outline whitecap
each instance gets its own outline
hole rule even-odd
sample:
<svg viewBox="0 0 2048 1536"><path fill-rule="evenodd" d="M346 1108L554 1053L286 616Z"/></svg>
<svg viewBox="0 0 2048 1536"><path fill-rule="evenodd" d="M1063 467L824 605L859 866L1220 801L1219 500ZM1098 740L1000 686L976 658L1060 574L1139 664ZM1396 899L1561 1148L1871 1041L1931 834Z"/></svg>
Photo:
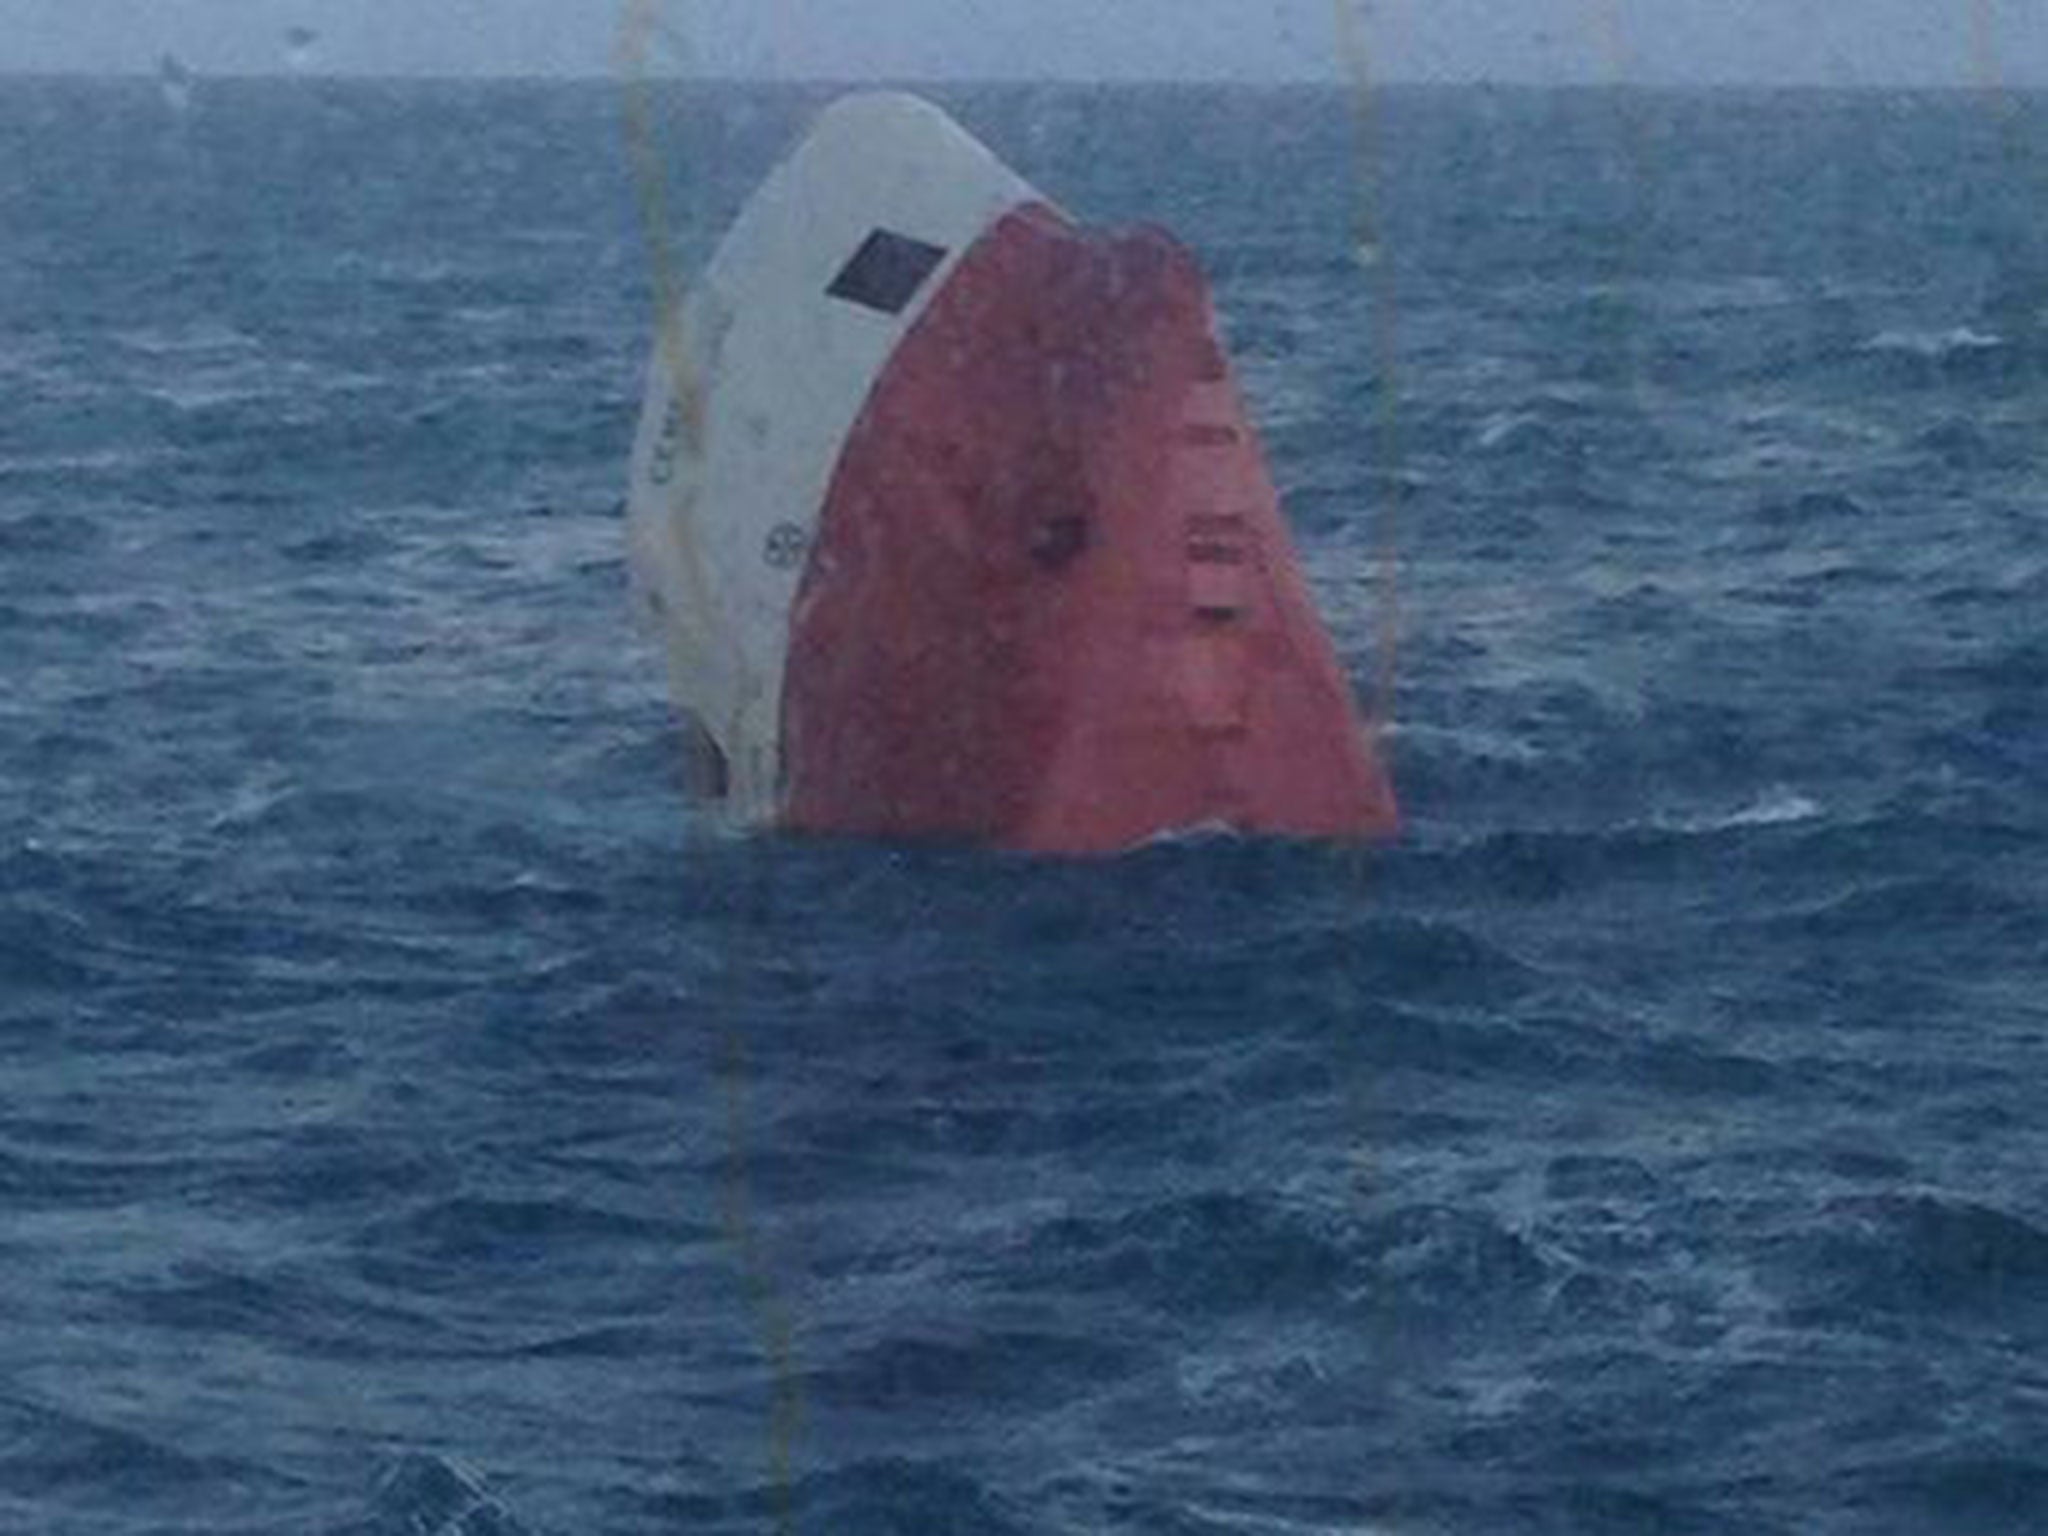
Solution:
<svg viewBox="0 0 2048 1536"><path fill-rule="evenodd" d="M1958 354L1999 348L2007 344L2003 337L1962 326L1940 331L1887 330L1863 343L1863 351L1904 353L1925 359L1935 360Z"/></svg>
<svg viewBox="0 0 2048 1536"><path fill-rule="evenodd" d="M1675 818L1660 818L1660 824L1670 830L1688 833L1711 833L1745 828L1784 825L1816 819L1825 813L1818 801L1785 786L1775 786L1748 804L1730 811L1714 812Z"/></svg>
<svg viewBox="0 0 2048 1536"><path fill-rule="evenodd" d="M1541 422L1537 417L1529 414L1510 412L1500 412L1491 416L1482 424L1477 437L1477 445L1480 449L1490 451L1511 442L1531 429L1540 428Z"/></svg>
<svg viewBox="0 0 2048 1536"><path fill-rule="evenodd" d="M1167 828L1146 836L1134 845L1132 851L1155 848L1196 847L1222 842L1242 841L1241 831L1225 820L1211 819Z"/></svg>

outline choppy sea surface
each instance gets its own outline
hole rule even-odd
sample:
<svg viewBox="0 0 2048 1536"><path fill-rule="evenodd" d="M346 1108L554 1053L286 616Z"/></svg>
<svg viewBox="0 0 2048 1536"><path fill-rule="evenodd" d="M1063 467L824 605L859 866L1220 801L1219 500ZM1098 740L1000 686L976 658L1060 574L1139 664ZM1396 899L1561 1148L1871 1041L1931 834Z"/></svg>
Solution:
<svg viewBox="0 0 2048 1536"><path fill-rule="evenodd" d="M1313 582L1360 690L1376 689L1380 550L1399 554L1402 628L1390 750L1410 830L1371 854L1193 836L1092 863L731 836L683 797L660 663L626 606L619 505L649 326L648 263L613 90L599 86L1 80L0 98L0 1530L38 1536L732 1533L1967 1533L2041 1530L2048 1498L2048 101L1962 94L1393 91L1361 163L1343 93L1015 87L944 94L970 126L1074 211L1173 226L1206 262ZM673 89L659 103L680 249L696 262L822 94Z"/></svg>

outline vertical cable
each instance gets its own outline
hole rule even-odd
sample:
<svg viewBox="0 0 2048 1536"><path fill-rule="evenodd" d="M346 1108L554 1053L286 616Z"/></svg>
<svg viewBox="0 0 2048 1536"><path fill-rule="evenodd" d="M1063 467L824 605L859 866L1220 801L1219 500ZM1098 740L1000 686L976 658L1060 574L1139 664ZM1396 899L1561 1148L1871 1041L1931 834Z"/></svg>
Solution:
<svg viewBox="0 0 2048 1536"><path fill-rule="evenodd" d="M622 0L615 53L628 158L638 196L656 309L658 362L668 375L687 452L701 460L706 432L703 387L690 353L681 262L672 233L666 171L656 131L649 66L656 37L663 39L677 56L688 58L688 39L662 15L660 0ZM795 1531L795 1452L803 1406L795 1366L794 1320L773 1279L755 1221L748 1152L750 1133L750 1072L744 1036L733 1027L727 1032L718 1076L725 1100L728 1152L722 1207L724 1237L736 1260L771 1378L768 1442L769 1478L778 1532ZM685 525L681 545L692 613L670 616L695 627L685 639L703 654L716 630L712 594L695 541L690 496L678 495L672 513ZM766 875L758 859L748 858L755 872L744 897L751 936L770 916Z"/></svg>
<svg viewBox="0 0 2048 1536"><path fill-rule="evenodd" d="M1376 650L1373 698L1367 724L1375 751L1384 757L1385 741L1394 719L1401 617L1397 556L1401 491L1394 267L1386 251L1382 209L1384 181L1379 106L1366 30L1356 0L1333 0L1339 60L1351 96L1353 212L1352 252L1367 276L1370 291L1369 336L1376 386L1375 439L1378 478L1382 486L1376 533Z"/></svg>
<svg viewBox="0 0 2048 1536"><path fill-rule="evenodd" d="M655 40L664 41L677 58L688 59L688 37L662 14L662 0L623 0L615 49L626 151L638 202L655 307L656 365L667 377L684 454L693 463L702 463L708 434L703 379L695 363L689 335L683 266L673 235L668 179L657 130L650 68ZM670 646L681 650L683 671L708 671L717 656L736 679L734 719L715 722L724 729L714 732L730 760L740 748L743 718L763 689L730 644L717 592L705 566L695 507L699 476L678 474L669 485L670 513L679 534L672 542L684 587L683 602L666 604L665 631ZM745 777L746 765L733 760L733 771Z"/></svg>

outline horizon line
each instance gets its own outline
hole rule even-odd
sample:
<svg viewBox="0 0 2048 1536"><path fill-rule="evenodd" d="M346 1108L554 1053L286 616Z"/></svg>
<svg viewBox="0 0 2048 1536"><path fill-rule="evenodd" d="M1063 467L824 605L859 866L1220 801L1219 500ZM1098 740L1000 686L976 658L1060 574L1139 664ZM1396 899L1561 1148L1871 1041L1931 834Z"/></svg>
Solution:
<svg viewBox="0 0 2048 1536"><path fill-rule="evenodd" d="M702 75L674 73L643 77L655 85L808 89L837 88L1195 87L1253 89L1354 89L1353 82L1339 75L1247 77L1214 75L1158 76L1126 74L1098 76L864 76ZM2048 81L1821 80L1659 79L1573 77L1554 79L1478 75L1449 78L1395 75L1373 81L1374 89L1750 91L1894 92L2048 94ZM333 70L301 71L288 69L207 71L177 60L194 79L230 82L274 82L453 85L516 84L617 85L624 76L618 72L474 72ZM89 69L85 68L21 69L0 67L0 81L156 82L158 68Z"/></svg>

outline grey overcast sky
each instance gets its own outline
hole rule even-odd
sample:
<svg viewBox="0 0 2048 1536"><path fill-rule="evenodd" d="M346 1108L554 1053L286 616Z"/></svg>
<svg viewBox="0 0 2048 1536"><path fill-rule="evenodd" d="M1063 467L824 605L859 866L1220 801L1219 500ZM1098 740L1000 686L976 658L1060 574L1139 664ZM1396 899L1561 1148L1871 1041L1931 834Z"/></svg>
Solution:
<svg viewBox="0 0 2048 1536"><path fill-rule="evenodd" d="M1359 6L1379 77L1412 80L1727 82L2048 86L2048 0L1367 0ZM688 73L846 79L1109 77L1328 79L1336 73L1332 0L665 0L661 6ZM595 75L608 72L621 0L0 0L0 72L127 72L148 69L168 50L202 73L272 73L288 68L287 28L318 31L304 67L346 74Z"/></svg>

